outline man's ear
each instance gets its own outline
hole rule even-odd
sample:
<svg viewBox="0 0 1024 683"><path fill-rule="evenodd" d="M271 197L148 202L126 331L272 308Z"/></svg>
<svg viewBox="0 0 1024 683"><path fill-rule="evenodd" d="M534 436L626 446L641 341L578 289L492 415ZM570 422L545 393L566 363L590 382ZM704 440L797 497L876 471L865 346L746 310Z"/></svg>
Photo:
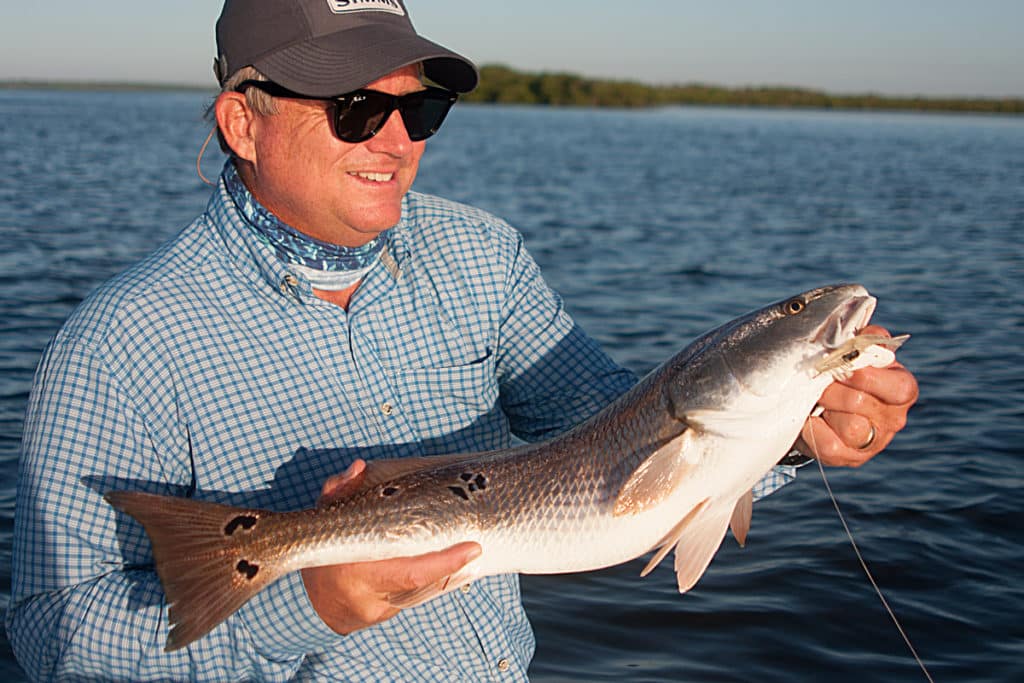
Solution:
<svg viewBox="0 0 1024 683"><path fill-rule="evenodd" d="M236 156L252 163L256 163L256 149L254 135L254 121L256 114L249 105L245 93L233 92L223 92L218 97L215 103L215 115L220 130L226 142Z"/></svg>

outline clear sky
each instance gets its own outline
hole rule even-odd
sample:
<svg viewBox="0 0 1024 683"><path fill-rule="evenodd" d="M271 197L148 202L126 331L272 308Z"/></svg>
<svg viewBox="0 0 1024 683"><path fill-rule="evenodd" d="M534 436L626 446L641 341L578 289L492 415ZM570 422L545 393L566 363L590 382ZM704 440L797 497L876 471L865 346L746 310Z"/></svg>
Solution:
<svg viewBox="0 0 1024 683"><path fill-rule="evenodd" d="M841 93L861 93L1024 97L1024 0L604 0L475 0L406 0L418 31L482 64L498 62L524 70L564 70L584 75L665 83L703 82L725 85L795 85ZM4 1L0 22L0 79L143 81L213 85L214 24L222 3L218 0L96 0L81 3Z"/></svg>

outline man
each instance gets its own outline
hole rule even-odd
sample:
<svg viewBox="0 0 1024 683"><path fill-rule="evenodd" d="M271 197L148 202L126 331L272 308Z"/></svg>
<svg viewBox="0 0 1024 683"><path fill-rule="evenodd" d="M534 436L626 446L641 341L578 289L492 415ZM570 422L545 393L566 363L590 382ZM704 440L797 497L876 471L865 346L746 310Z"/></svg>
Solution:
<svg viewBox="0 0 1024 683"><path fill-rule="evenodd" d="M110 489L146 490L269 509L297 509L340 494L362 472L363 460L508 447L513 434L532 441L556 434L590 415L634 383L569 319L512 228L485 212L409 191L428 137L440 125L455 96L476 86L476 70L466 59L416 35L399 0L266 0L259 4L228 0L218 23L217 75L224 89L214 105L219 135L231 155L205 213L152 256L94 292L70 318L43 355L26 418L18 491L13 593L7 628L20 662L34 678L149 680L448 680L524 679L534 646L515 575L491 577L417 607L397 612L386 596L436 582L471 560L480 549L471 542L419 557L310 569L288 575L252 599L224 623L184 649L165 653L166 609L143 529L102 501ZM805 426L824 462L859 465L883 448L901 427L917 389L911 374L896 367L861 371L821 399L826 412ZM424 76L444 90L424 88Z"/></svg>

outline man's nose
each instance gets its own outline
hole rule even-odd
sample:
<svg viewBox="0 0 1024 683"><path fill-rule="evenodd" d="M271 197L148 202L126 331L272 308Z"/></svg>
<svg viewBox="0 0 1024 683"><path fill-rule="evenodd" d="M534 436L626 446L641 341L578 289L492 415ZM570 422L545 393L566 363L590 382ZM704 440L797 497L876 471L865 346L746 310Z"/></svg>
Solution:
<svg viewBox="0 0 1024 683"><path fill-rule="evenodd" d="M373 138L367 141L367 146L371 151L388 154L395 156L405 156L411 152L413 143L410 139L399 111L395 109L390 115L384 125Z"/></svg>

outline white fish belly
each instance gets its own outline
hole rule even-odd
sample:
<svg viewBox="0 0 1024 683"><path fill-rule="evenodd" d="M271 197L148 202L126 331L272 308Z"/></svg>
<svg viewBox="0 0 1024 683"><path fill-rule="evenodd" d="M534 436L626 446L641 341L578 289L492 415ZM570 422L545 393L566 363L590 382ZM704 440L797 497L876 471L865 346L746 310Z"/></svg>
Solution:
<svg viewBox="0 0 1024 683"><path fill-rule="evenodd" d="M695 465L693 470L663 502L649 510L635 514L615 516L609 512L597 513L562 524L530 529L525 526L487 533L481 540L485 552L478 561L481 574L515 572L530 574L551 574L593 570L625 562L653 550L686 515L704 500L710 499L709 509L724 506L731 510L738 500L751 489L792 445L799 427L778 423L761 431L762 438L747 439L704 436L694 443L686 458Z"/></svg>
<svg viewBox="0 0 1024 683"><path fill-rule="evenodd" d="M624 562L640 556L656 545L679 519L676 511L666 508L647 514L617 517L610 515L597 515L571 527L532 532L528 529L512 529L487 533L481 540L483 554L477 561L480 575L500 573L551 574L585 571L603 568Z"/></svg>

